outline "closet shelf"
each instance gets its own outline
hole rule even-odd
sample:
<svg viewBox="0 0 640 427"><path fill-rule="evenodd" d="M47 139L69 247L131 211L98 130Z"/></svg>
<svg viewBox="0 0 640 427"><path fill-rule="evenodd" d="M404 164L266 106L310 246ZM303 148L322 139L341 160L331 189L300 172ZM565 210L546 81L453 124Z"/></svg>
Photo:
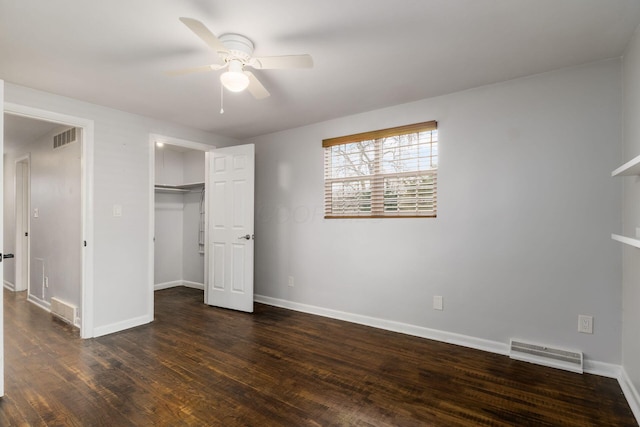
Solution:
<svg viewBox="0 0 640 427"><path fill-rule="evenodd" d="M182 193L191 191L196 190L201 190L204 186L204 182L198 182L192 183L177 185L157 184L155 186L155 191L159 192L176 193Z"/></svg>
<svg viewBox="0 0 640 427"><path fill-rule="evenodd" d="M640 175L640 155L633 159L616 169L610 174L613 176L627 176Z"/></svg>
<svg viewBox="0 0 640 427"><path fill-rule="evenodd" d="M637 248L640 248L640 239L633 238L615 234L610 235L614 241L615 240Z"/></svg>

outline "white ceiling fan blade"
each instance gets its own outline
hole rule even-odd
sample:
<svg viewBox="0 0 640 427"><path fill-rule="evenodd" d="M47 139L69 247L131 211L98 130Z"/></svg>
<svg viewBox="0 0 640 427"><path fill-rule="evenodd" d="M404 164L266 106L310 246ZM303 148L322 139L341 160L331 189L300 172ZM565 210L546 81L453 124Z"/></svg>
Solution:
<svg viewBox="0 0 640 427"><path fill-rule="evenodd" d="M248 91L253 95L255 99L262 99L266 98L270 96L270 94L262 84L255 76L254 74L248 71L244 71L243 73L249 77L249 82Z"/></svg>
<svg viewBox="0 0 640 427"><path fill-rule="evenodd" d="M179 76L187 74L205 72L214 71L219 70L226 67L228 64L211 64L209 65L180 69L169 71L166 74L170 76Z"/></svg>
<svg viewBox="0 0 640 427"><path fill-rule="evenodd" d="M270 56L268 57L258 57L252 58L248 65L249 65L257 69L278 69L301 68L313 68L313 60L311 56L307 54L303 55Z"/></svg>
<svg viewBox="0 0 640 427"><path fill-rule="evenodd" d="M180 17L180 21L184 23L187 27L201 39L211 48L219 54L222 53L229 54L228 50L220 40L201 22L192 18Z"/></svg>

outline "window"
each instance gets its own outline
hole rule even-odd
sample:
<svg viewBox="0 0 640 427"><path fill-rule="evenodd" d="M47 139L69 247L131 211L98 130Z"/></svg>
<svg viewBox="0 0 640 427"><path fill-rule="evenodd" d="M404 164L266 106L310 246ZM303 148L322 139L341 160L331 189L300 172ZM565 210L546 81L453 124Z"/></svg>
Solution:
<svg viewBox="0 0 640 427"><path fill-rule="evenodd" d="M436 217L438 152L437 123L433 121L411 125L323 140L325 163L325 218L394 217Z"/></svg>

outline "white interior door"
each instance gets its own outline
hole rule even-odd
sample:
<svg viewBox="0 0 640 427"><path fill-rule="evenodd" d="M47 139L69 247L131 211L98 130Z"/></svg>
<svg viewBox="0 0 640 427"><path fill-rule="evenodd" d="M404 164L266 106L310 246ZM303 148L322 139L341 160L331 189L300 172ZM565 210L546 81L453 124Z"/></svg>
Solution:
<svg viewBox="0 0 640 427"><path fill-rule="evenodd" d="M4 339L3 304L3 298L0 298L0 397L4 395ZM3 139L4 131L4 81L0 79L0 153L4 153ZM3 162L0 162L0 200L3 200ZM3 241L3 209L0 209L0 246ZM2 258L0 255L0 278L4 278Z"/></svg>
<svg viewBox="0 0 640 427"><path fill-rule="evenodd" d="M206 212L208 224L208 288L206 294L206 303L215 306L249 312L253 312L254 230L254 172L255 152L253 144L215 149L209 156L208 205Z"/></svg>

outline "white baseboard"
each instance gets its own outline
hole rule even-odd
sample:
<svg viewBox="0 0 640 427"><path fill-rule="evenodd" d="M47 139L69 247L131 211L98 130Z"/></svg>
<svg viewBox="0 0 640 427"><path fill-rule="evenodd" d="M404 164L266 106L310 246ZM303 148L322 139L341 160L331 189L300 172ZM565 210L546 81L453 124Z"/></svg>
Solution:
<svg viewBox="0 0 640 427"><path fill-rule="evenodd" d="M182 284L182 286L186 287L200 290L204 290L204 284L202 283L187 281L183 281Z"/></svg>
<svg viewBox="0 0 640 427"><path fill-rule="evenodd" d="M255 295L253 299L257 302L298 311L350 322L396 332L453 344L503 355L508 355L509 348L508 344L449 332L443 331L382 319L345 312L279 299L269 297L261 295Z"/></svg>
<svg viewBox="0 0 640 427"><path fill-rule="evenodd" d="M638 390L633 384L631 380L628 376L623 366L620 371L620 375L618 379L619 382L625 397L637 421L640 425L640 394Z"/></svg>
<svg viewBox="0 0 640 427"><path fill-rule="evenodd" d="M34 296L29 294L27 297L27 301L28 301L41 308L48 312L50 312L50 303L40 299Z"/></svg>
<svg viewBox="0 0 640 427"><path fill-rule="evenodd" d="M3 283L5 288L11 291L15 291L15 285L12 283L6 280L4 280Z"/></svg>
<svg viewBox="0 0 640 427"><path fill-rule="evenodd" d="M177 281L166 282L162 283L154 284L154 291L171 288L175 287L182 286L182 282L181 280L177 280Z"/></svg>
<svg viewBox="0 0 640 427"><path fill-rule="evenodd" d="M129 319L104 326L94 327L93 333L93 337L98 337L122 331L131 328L143 325L149 323L154 319L149 319L149 315L145 315L135 318Z"/></svg>
<svg viewBox="0 0 640 427"><path fill-rule="evenodd" d="M93 337L98 337L122 331L131 328L147 324L153 321L153 319L146 315L118 322L108 325L97 327L94 328ZM187 281L177 280L179 281L163 282L165 283L154 284L154 291L182 286L191 288L204 290L204 285L200 283Z"/></svg>
<svg viewBox="0 0 640 427"><path fill-rule="evenodd" d="M154 286L154 291L176 287L182 286L195 289L204 290L204 284L195 282L180 280L175 281L167 282L156 284Z"/></svg>
<svg viewBox="0 0 640 427"><path fill-rule="evenodd" d="M585 373L616 379L620 378L622 367L618 365L602 362L586 359L584 359L584 364L583 368Z"/></svg>

